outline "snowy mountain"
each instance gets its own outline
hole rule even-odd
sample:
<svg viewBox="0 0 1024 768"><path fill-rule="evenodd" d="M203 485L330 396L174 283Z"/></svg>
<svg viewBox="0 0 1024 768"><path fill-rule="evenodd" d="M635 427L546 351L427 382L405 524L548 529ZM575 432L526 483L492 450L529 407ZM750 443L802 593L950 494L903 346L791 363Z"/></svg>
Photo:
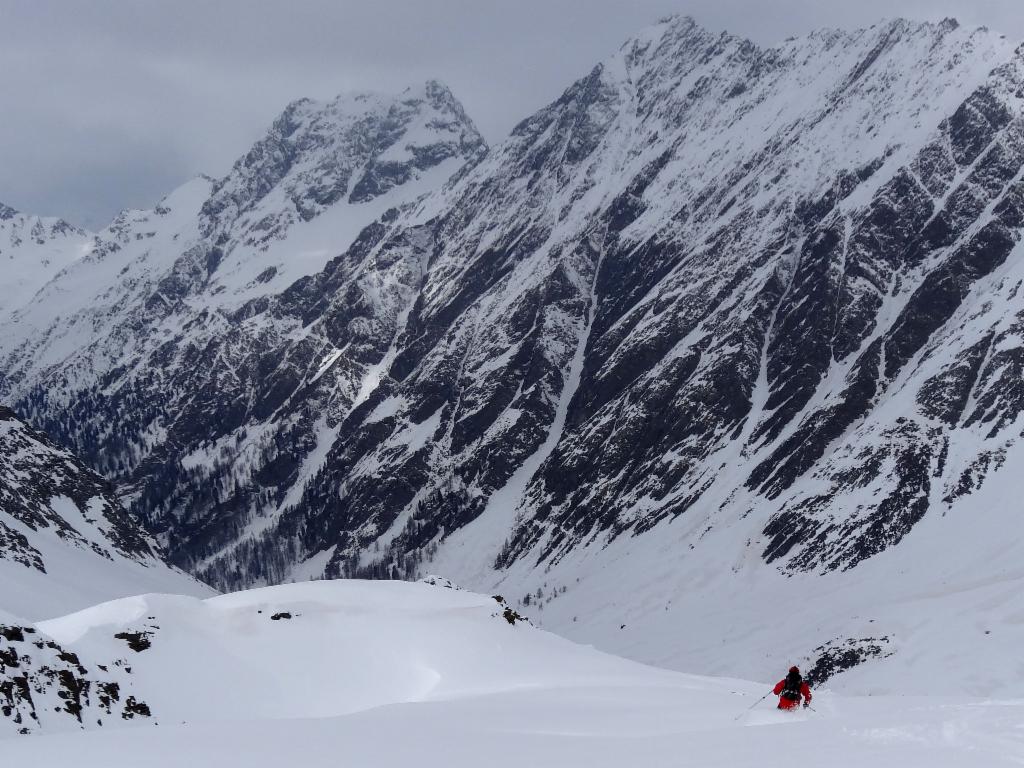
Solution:
<svg viewBox="0 0 1024 768"><path fill-rule="evenodd" d="M92 242L90 234L60 219L23 214L0 202L0 317L29 303L37 292L63 269L87 254Z"/></svg>
<svg viewBox="0 0 1024 768"><path fill-rule="evenodd" d="M544 626L647 661L751 678L795 658L877 662L920 691L940 684L983 692L1024 689L1024 673L1002 674L1012 645L1021 542L1014 515L1021 447L1021 233L1024 227L1024 53L988 30L897 21L854 32L822 31L769 49L671 17L638 35L489 151L448 89L434 82L396 97L366 95L292 104L224 180L195 180L152 211L125 214L28 306L0 325L0 395L108 475L179 565L222 588L343 575L415 577L424 569L534 604ZM943 678L951 650L990 643L982 667ZM875 691L881 676L843 674L857 690Z"/></svg>
<svg viewBox="0 0 1024 768"><path fill-rule="evenodd" d="M1 387L19 401L21 411L127 487L136 509L158 516L157 529L179 524L215 541L236 533L238 515L210 514L212 506L249 513L288 478L295 482L295 464L328 428L323 410L336 422L355 398L370 360L388 343L367 308L393 293L404 297L411 277L399 261L388 275L342 256L365 227L434 188L481 155L486 147L447 88L431 82L395 97L356 95L321 104L305 101L292 104L225 179L191 181L149 212L126 212L97 237L92 253L47 286L38 300L10 320L0 335L6 343ZM304 295L331 301L332 293L317 290L327 274L345 287L330 318L347 337L336 345L338 330L313 327L298 305Z"/></svg>
<svg viewBox="0 0 1024 768"><path fill-rule="evenodd" d="M53 617L100 601L148 591L179 591L186 594L207 595L212 591L165 563L152 540L120 504L110 483L86 467L80 460L19 420L11 410L0 406L0 581L3 585L0 608L27 618Z"/></svg>
<svg viewBox="0 0 1024 768"><path fill-rule="evenodd" d="M1018 765L1024 753L1020 730L1021 702L955 698L845 697L817 689L813 712L777 713L771 701L757 703L769 685L694 676L646 667L573 644L522 622L508 623L493 597L420 584L334 581L260 589L201 601L163 595L124 599L22 629L0 627L0 690L15 692L0 713L0 752L14 765L147 766L297 765L452 766L677 766L681 764L753 766L788 749L837 768L870 764L911 766ZM15 682L32 674L35 719ZM17 737L15 727L28 728L31 736Z"/></svg>

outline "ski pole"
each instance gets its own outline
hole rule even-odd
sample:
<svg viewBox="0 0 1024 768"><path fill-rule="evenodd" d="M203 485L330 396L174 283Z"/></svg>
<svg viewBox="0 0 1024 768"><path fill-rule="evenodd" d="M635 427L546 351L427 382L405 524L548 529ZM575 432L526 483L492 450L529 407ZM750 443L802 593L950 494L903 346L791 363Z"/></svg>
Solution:
<svg viewBox="0 0 1024 768"><path fill-rule="evenodd" d="M733 721L737 721L744 716L747 712L751 710L775 692L771 690L763 696L757 701L745 710L738 715Z"/></svg>

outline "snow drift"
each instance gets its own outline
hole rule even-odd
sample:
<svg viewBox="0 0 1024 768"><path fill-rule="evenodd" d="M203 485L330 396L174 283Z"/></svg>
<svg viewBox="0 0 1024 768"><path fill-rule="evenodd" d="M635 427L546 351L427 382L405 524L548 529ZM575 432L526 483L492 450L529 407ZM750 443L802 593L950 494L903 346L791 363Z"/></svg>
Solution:
<svg viewBox="0 0 1024 768"><path fill-rule="evenodd" d="M1016 765L1024 755L1020 703L959 699L843 698L818 691L814 712L779 714L767 702L750 710L769 685L698 677L646 667L578 646L518 621L510 624L495 598L425 584L337 581L268 588L205 600L153 595L115 601L35 626L39 635L111 678L122 701L131 694L138 716L77 723L71 714L56 728L89 728L91 732L16 736L0 742L0 753L13 764L98 766L274 766L284 762L306 766L541 766L754 766L785 752L840 768L872 764L913 766ZM47 700L61 708L67 697Z"/></svg>

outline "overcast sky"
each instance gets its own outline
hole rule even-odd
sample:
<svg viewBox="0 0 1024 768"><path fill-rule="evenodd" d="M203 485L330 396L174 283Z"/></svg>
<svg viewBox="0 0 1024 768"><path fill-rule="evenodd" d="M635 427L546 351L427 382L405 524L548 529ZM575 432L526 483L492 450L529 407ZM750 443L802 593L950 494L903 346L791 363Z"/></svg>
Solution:
<svg viewBox="0 0 1024 768"><path fill-rule="evenodd" d="M963 24L984 25L1024 40L1024 0L572 0L264 0L0 0L0 201L29 212L63 216L84 226L101 227L122 207L150 207L175 186L200 172L221 176L288 102L303 95L323 99L352 88L398 91L409 83L435 77L448 83L490 142L499 142L515 123L554 97L641 28L670 13L688 13L713 30L728 29L765 45L824 26L859 27L898 15L930 20L955 15Z"/></svg>

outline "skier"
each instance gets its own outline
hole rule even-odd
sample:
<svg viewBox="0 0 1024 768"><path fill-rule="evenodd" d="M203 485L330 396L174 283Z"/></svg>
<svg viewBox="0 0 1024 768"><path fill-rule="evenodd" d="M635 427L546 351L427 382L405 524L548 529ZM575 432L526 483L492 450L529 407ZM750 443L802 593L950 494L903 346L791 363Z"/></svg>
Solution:
<svg viewBox="0 0 1024 768"><path fill-rule="evenodd" d="M785 678L777 683L772 692L779 697L778 709L785 710L792 710L798 707L802 695L803 699L803 705L806 709L810 704L812 696L809 686L802 678L798 667L792 666Z"/></svg>

